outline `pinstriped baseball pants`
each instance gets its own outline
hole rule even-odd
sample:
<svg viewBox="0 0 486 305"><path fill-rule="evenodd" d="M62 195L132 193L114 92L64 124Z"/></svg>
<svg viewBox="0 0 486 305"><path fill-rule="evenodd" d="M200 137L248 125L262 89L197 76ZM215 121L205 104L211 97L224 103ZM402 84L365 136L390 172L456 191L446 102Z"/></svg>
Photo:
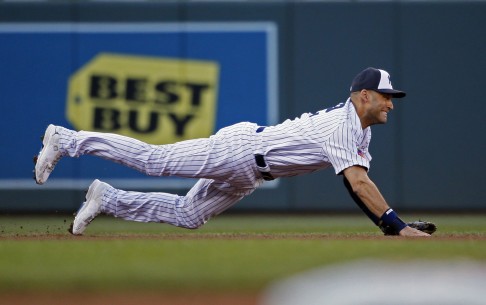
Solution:
<svg viewBox="0 0 486 305"><path fill-rule="evenodd" d="M189 140L167 145L152 145L127 137L114 134L81 131L77 132L59 127L61 152L64 156L77 157L84 155L95 155L124 165L151 176L173 176L199 179L185 196L159 192L146 193L120 190L112 187L103 194L102 207L103 213L128 220L143 222L160 222L186 228L195 229L207 222L210 218L226 210L247 195L251 194L263 181L257 169L254 158L254 152L258 143L258 136L255 132L257 125L252 123L240 123L222 129L209 138Z"/></svg>

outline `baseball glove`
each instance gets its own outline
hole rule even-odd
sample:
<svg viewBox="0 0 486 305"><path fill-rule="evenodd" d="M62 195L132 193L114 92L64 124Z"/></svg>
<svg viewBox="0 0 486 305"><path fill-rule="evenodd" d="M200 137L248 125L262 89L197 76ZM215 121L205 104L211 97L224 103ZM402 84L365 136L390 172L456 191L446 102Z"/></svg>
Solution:
<svg viewBox="0 0 486 305"><path fill-rule="evenodd" d="M407 223L408 226L418 230L429 234L433 234L437 229L437 227L434 223L426 221L418 220L420 221L411 222ZM384 225L380 226L379 226L382 231L386 236L389 235L399 235L399 233L397 232L392 228L388 226L382 226Z"/></svg>

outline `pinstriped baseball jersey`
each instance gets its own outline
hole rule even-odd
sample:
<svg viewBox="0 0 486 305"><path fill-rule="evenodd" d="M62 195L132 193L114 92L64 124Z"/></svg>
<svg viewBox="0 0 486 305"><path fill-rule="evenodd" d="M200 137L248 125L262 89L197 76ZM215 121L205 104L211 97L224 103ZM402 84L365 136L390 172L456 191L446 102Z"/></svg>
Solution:
<svg viewBox="0 0 486 305"><path fill-rule="evenodd" d="M359 165L368 168L371 157L368 152L368 145L371 137L370 128L363 129L353 105L349 99L345 102L313 114L307 113L296 119L286 121L275 126L266 127L262 132L257 132L257 124L245 122L223 128L210 138L189 140L167 145L152 145L127 137L114 134L81 131L77 132L60 127L55 128L60 135L59 144L63 156L77 157L88 154L98 156L127 166L152 176L175 176L200 179L185 196L159 192L146 193L121 190L111 187L103 193L101 209L104 213L132 221L149 222L162 222L185 228L198 228L211 218L227 209L255 190L263 181L262 176L256 164L254 154L261 154L265 156L266 162L273 177L282 177L298 175L333 166L337 174L351 165Z"/></svg>
<svg viewBox="0 0 486 305"><path fill-rule="evenodd" d="M261 132L262 138L262 143L257 152L264 155L274 177L288 177L307 173L333 166L337 175L346 168L354 165L358 165L369 169L371 158L368 149L371 138L371 131L369 127L363 130L354 106L349 98L348 100L333 107L314 113L306 113L293 120L287 120L279 125L267 127Z"/></svg>

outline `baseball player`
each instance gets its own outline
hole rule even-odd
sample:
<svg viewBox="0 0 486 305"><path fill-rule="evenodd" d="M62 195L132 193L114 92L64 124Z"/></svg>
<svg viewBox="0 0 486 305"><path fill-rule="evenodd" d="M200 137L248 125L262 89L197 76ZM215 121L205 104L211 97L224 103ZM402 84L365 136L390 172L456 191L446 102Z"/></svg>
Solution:
<svg viewBox="0 0 486 305"><path fill-rule="evenodd" d="M392 98L403 98L406 92L393 89L389 74L384 70L368 68L359 73L352 82L350 96L347 100L332 107L313 113L304 113L299 117L274 126L261 126L248 122L239 123L222 129L208 138L194 139L166 145L151 145L132 138L114 134L82 131L77 132L59 126L49 125L43 139L43 147L35 159L35 179L38 184L44 184L61 157L78 157L84 155L95 155L124 165L151 176L175 176L199 179L185 196L159 192L145 193L117 189L106 183L96 180L90 185L84 202L77 213L70 229L71 234L81 235L92 220L101 213L128 220L143 222L160 222L191 229L199 228L211 218L232 206L245 196L249 195L266 180L305 174L330 167L334 168L335 174L344 176L344 182L352 197L369 218L387 234L406 236L429 236L429 234L403 222L389 206L376 186L367 175L371 158L368 149L371 138L370 125L387 123L388 114L393 108Z"/></svg>

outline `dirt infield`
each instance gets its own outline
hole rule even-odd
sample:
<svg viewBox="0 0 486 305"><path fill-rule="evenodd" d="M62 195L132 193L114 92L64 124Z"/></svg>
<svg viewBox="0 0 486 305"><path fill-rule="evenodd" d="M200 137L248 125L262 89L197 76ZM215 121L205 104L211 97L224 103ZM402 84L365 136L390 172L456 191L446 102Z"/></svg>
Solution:
<svg viewBox="0 0 486 305"><path fill-rule="evenodd" d="M179 234L175 233L155 234L131 234L95 235L73 236L69 234L31 234L23 235L19 234L11 235L0 235L0 240L78 240L83 241L136 240L144 239L149 240L392 240L397 239L401 240L408 239L413 239L417 240L424 239L423 237L384 236L380 234L338 234L316 233L283 233L279 234L251 233L189 233ZM482 241L486 240L486 235L481 234L459 233L453 234L436 234L431 236L430 239L435 240L475 240Z"/></svg>

